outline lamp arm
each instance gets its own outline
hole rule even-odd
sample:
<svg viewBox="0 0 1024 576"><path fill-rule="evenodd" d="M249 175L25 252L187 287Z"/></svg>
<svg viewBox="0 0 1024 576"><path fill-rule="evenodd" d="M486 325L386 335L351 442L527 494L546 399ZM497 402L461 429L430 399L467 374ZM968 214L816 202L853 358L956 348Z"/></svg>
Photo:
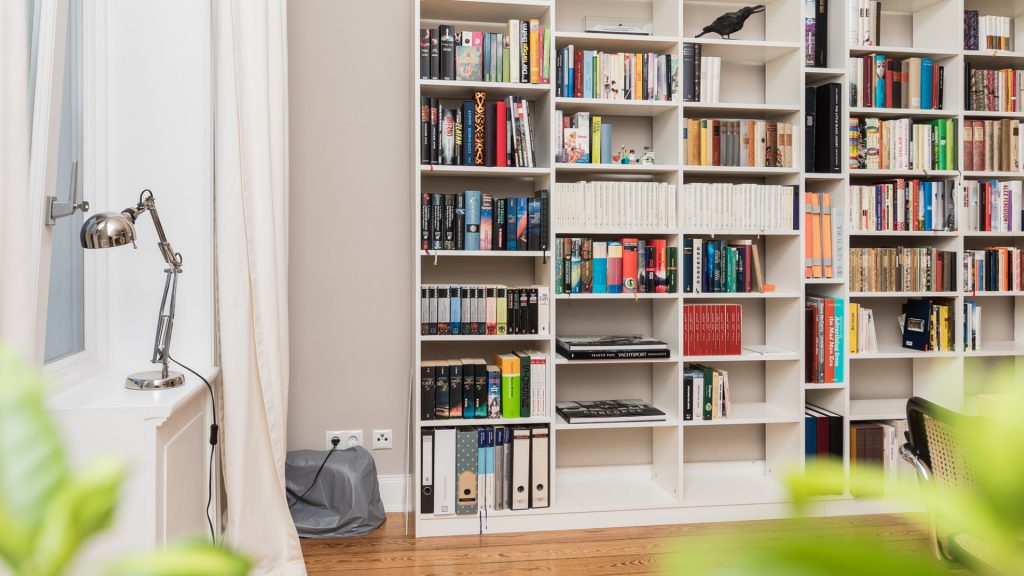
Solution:
<svg viewBox="0 0 1024 576"><path fill-rule="evenodd" d="M151 191L147 189L140 194L140 199L136 207L127 209L122 212L135 223L140 215L145 212L149 212L154 226L158 235L160 251L166 263L177 272L181 272L182 259L180 255L175 252L168 241L156 208L155 199Z"/></svg>

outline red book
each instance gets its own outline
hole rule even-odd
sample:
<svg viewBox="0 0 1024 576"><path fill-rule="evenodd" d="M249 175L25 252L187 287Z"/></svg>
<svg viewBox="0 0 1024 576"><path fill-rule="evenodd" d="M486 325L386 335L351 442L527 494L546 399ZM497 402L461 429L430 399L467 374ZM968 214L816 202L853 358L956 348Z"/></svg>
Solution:
<svg viewBox="0 0 1024 576"><path fill-rule="evenodd" d="M633 293L637 292L638 251L639 241L635 238L624 238L622 241L622 279L623 293Z"/></svg>
<svg viewBox="0 0 1024 576"><path fill-rule="evenodd" d="M730 306L732 314L728 321L732 331L732 338L726 351L726 354L733 355L740 355L742 346L742 305L734 304Z"/></svg>
<svg viewBox="0 0 1024 576"><path fill-rule="evenodd" d="M890 59L885 59L885 96L886 100L884 106L887 108L893 108L893 92L894 72L893 65L894 61Z"/></svg>
<svg viewBox="0 0 1024 576"><path fill-rule="evenodd" d="M863 97L863 107L871 107L873 104L873 97L875 92L874 81L875 76L874 71L875 66L873 56L867 55L862 57L863 63L863 74L861 86L864 88L861 90Z"/></svg>
<svg viewBox="0 0 1024 576"><path fill-rule="evenodd" d="M936 63L932 76L932 109L940 109L940 75L941 67Z"/></svg>
<svg viewBox="0 0 1024 576"><path fill-rule="evenodd" d="M583 50L575 50L574 59L574 92L573 97L579 98L583 96Z"/></svg>
<svg viewBox="0 0 1024 576"><path fill-rule="evenodd" d="M496 129L495 134L495 148L496 166L501 167L507 166L506 149L506 123L507 109L505 101L498 101L496 104L496 112L495 117L497 120L495 124Z"/></svg>
<svg viewBox="0 0 1024 576"><path fill-rule="evenodd" d="M656 239L651 241L654 246L655 256L655 292L659 293L663 293L667 292L667 264L666 260L667 254L667 241L664 239Z"/></svg>
<svg viewBox="0 0 1024 576"><path fill-rule="evenodd" d="M834 301L830 298L824 298L824 314L825 318L824 335L824 383L835 383L835 357L834 353L835 343L835 312Z"/></svg>
<svg viewBox="0 0 1024 576"><path fill-rule="evenodd" d="M712 166L720 166L721 157L720 156L721 128L719 120L712 120Z"/></svg>

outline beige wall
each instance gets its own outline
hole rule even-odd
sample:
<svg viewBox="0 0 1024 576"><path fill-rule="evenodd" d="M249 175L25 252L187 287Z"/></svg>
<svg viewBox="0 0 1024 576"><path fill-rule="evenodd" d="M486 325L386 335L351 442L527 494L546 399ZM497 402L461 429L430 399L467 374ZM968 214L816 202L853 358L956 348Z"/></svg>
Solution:
<svg viewBox="0 0 1024 576"><path fill-rule="evenodd" d="M391 428L394 432L394 450L373 452L380 474L401 474L408 427L406 413L411 352L412 280L411 231L411 76L410 39L412 4L404 0L351 1L347 0L290 0L289 5L290 159L290 281L291 381L288 449L323 448L326 429L363 429L367 446L372 428Z"/></svg>

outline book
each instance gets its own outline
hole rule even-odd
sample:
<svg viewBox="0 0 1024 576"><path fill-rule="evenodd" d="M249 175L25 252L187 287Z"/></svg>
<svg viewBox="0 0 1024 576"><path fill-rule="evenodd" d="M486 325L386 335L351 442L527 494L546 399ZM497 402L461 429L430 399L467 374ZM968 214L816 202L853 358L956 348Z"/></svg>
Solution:
<svg viewBox="0 0 1024 576"><path fill-rule="evenodd" d="M453 307L459 312L459 335L547 334L549 327L550 301L549 290L547 286L509 287L500 285L487 287L481 286L427 285L421 291L420 308L428 311L426 315L421 315L421 333L425 335L451 335L451 315ZM488 331L488 309L494 309L494 333Z"/></svg>
<svg viewBox="0 0 1024 576"><path fill-rule="evenodd" d="M740 355L742 347L742 306L738 304L683 304L683 354L688 356L709 355Z"/></svg>
<svg viewBox="0 0 1024 576"><path fill-rule="evenodd" d="M964 79L967 86L965 98L965 109L971 111L1016 112L1021 111L1022 85L1024 78L1024 70L1017 68L990 69L980 68L975 64L969 62L965 64L966 70Z"/></svg>
<svg viewBox="0 0 1024 576"><path fill-rule="evenodd" d="M673 54L641 53L606 53L601 51L580 49L571 44L558 50L556 56L556 95L560 97L621 100L647 100L668 101L678 99L672 90L678 84L673 72L678 69L678 57Z"/></svg>
<svg viewBox="0 0 1024 576"><path fill-rule="evenodd" d="M504 198L497 201L504 206L514 203L515 209L516 243L500 242L507 236L497 233L496 226L497 218L494 214L495 199L487 194L471 190L458 194L435 194L424 192L421 199L420 219L421 229L421 249L425 251L434 250L503 250L522 249L542 250L542 230L546 232L549 226L549 208L543 200L548 195L546 190L538 191L534 198ZM522 231L528 236L526 242L518 243L520 218L526 226ZM452 218L447 217L449 202L452 207Z"/></svg>
<svg viewBox="0 0 1024 576"><path fill-rule="evenodd" d="M556 402L556 410L565 422L572 424L629 422L648 421L663 421L667 418L664 412L639 399L622 400L576 401L567 400Z"/></svg>
<svg viewBox="0 0 1024 576"><path fill-rule="evenodd" d="M794 202L800 198L798 185L737 184L720 182L707 183L687 183L682 186L683 228L700 232L712 232L716 231L747 232L791 231L799 229L799 220L794 218Z"/></svg>
<svg viewBox="0 0 1024 576"><path fill-rule="evenodd" d="M770 167L793 167L792 136L795 128L789 123L759 120L707 119L685 119L683 146L686 166L722 166L763 168Z"/></svg>
<svg viewBox="0 0 1024 576"><path fill-rule="evenodd" d="M955 291L956 252L952 251L944 251L931 247L898 247L887 247L851 248L849 252L850 269L849 288L851 292L946 292Z"/></svg>
<svg viewBox="0 0 1024 576"><path fill-rule="evenodd" d="M683 370L684 381L683 386L683 421L701 420L710 421L729 417L732 413L731 402L731 393L727 371L702 364L686 364Z"/></svg>
<svg viewBox="0 0 1024 576"><path fill-rule="evenodd" d="M556 343L559 348L570 352L597 352L610 350L631 351L655 351L668 349L668 343L641 335L611 335L609 336L560 336L556 339Z"/></svg>
<svg viewBox="0 0 1024 576"><path fill-rule="evenodd" d="M592 182L582 181L569 183L557 182L554 196L556 223L559 229L567 230L580 229L593 230L606 229L610 232L619 230L636 228L659 229L674 229L676 225L676 185L662 182ZM603 123L602 132L609 126Z"/></svg>
<svg viewBox="0 0 1024 576"><path fill-rule="evenodd" d="M473 100L465 100L452 108L447 101L430 98L421 101L421 164L530 167L535 166L535 154L532 149L534 132L529 120L533 104L517 96L509 96L501 101L488 101L485 92L475 92Z"/></svg>
<svg viewBox="0 0 1024 576"><path fill-rule="evenodd" d="M848 66L850 80L851 106L861 107L882 108L942 109L944 92L944 66L936 64L932 58L913 57L900 60L890 58L883 54L873 53L850 58Z"/></svg>
<svg viewBox="0 0 1024 576"><path fill-rule="evenodd" d="M851 118L849 128L849 154L851 170L869 169L878 170L951 170L955 168L953 160L956 156L956 140L946 136L956 134L955 119L920 120L909 118L881 119L877 118Z"/></svg>
<svg viewBox="0 0 1024 576"><path fill-rule="evenodd" d="M716 103L720 101L720 89L721 61L720 57L702 55L702 45L694 43L683 43L683 102L695 102Z"/></svg>
<svg viewBox="0 0 1024 576"><path fill-rule="evenodd" d="M691 263L689 267L691 278L688 286L689 292L696 292L699 283L699 293L741 293L760 292L764 289L762 279L755 275L755 265L754 260L759 258L756 244L750 240L720 240L704 239L699 243L690 242L689 255L700 264L695 266Z"/></svg>
<svg viewBox="0 0 1024 576"><path fill-rule="evenodd" d="M619 241L596 241L592 238L562 237L556 241L556 270L555 294L591 293L656 292L668 292L666 263L669 247L664 239L645 240L644 260L645 266L640 266L640 239L624 238ZM646 258L648 251L652 267L648 273ZM600 257L595 249L595 244L599 244ZM595 266L595 261L599 257L602 263Z"/></svg>

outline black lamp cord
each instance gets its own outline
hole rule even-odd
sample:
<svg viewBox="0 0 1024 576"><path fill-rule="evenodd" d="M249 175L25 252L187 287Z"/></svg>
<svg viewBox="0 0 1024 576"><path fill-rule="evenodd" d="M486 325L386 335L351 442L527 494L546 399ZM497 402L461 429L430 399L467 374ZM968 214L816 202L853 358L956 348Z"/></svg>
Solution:
<svg viewBox="0 0 1024 576"><path fill-rule="evenodd" d="M315 486L319 476L331 455L335 452L340 443L340 439L336 436L331 439L332 446L317 471L312 481L305 491L294 499L288 502L288 507L291 508L294 504L303 499L310 490ZM286 488L287 493L294 496L294 492Z"/></svg>
<svg viewBox="0 0 1024 576"><path fill-rule="evenodd" d="M212 505L213 487L213 475L214 471L213 467L214 457L219 436L219 430L216 401L214 391L211 385L207 379L194 370L178 361L169 355L166 357L177 365L191 373L203 381L209 391L212 410L212 416L213 422L210 428L210 435L209 439L210 451L208 471L208 498L206 508L206 515L210 532L211 539L215 542L217 541L217 536L212 519L210 509Z"/></svg>

